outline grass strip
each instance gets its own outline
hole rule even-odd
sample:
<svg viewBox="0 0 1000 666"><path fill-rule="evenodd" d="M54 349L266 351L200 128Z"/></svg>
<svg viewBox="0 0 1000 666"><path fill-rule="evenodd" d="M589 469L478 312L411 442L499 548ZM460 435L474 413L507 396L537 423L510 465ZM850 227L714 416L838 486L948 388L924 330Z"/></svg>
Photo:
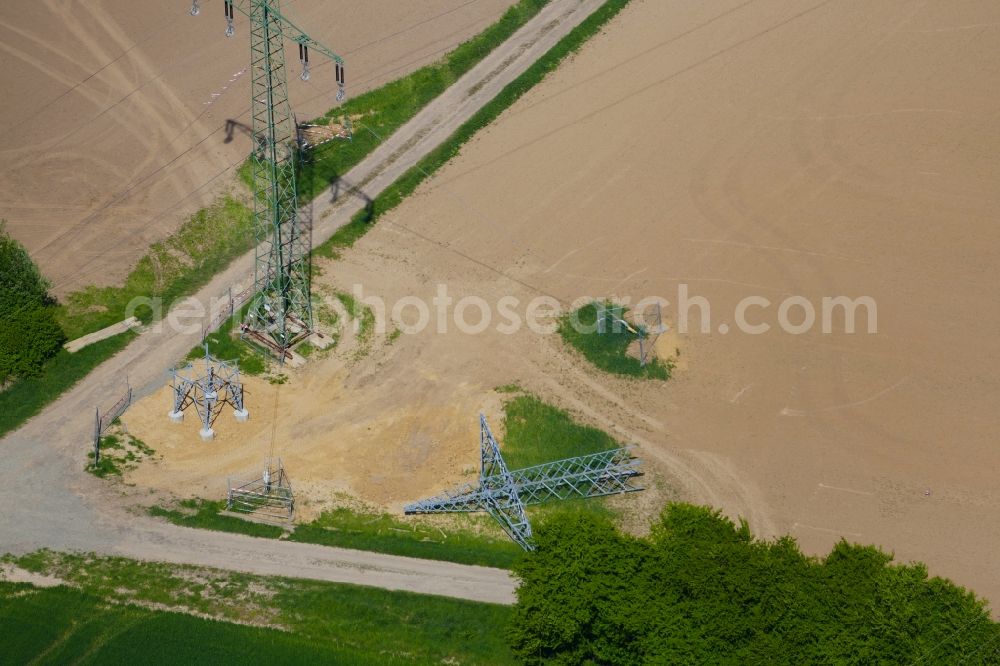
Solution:
<svg viewBox="0 0 1000 666"><path fill-rule="evenodd" d="M445 529L429 524L401 520L389 514L343 508L323 512L315 521L296 525L287 540L327 546L349 548L419 558L454 562L464 564L509 568L522 553L521 549L503 536L495 526L485 520L483 533L450 527ZM280 527L257 523L231 516L218 515L225 507L225 502L196 499L180 501L176 508L153 506L148 510L150 515L163 518L174 524L187 527L243 534L265 538L279 538L287 531Z"/></svg>
<svg viewBox="0 0 1000 666"><path fill-rule="evenodd" d="M519 0L496 22L477 35L459 45L441 60L421 68L408 75L350 99L315 122L319 124L347 116L356 124L360 123L374 131L355 131L350 142L333 141L317 147L309 152L308 160L300 170L297 181L300 199L304 204L316 197L373 151L383 140L401 127L538 13L550 0ZM250 184L248 163L241 171L244 181Z"/></svg>
<svg viewBox="0 0 1000 666"><path fill-rule="evenodd" d="M231 197L225 197L213 205L192 215L177 232L164 240L151 246L149 251L130 272L122 286L99 287L91 286L68 295L59 311L59 321L70 340L115 323L125 318L130 303L137 298L160 299L160 314L165 314L172 304L206 284L235 258L253 247L252 213L246 205ZM142 305L133 313L146 324L157 314L148 306Z"/></svg>
<svg viewBox="0 0 1000 666"><path fill-rule="evenodd" d="M148 511L150 515L164 518L174 524L187 527L243 534L256 537L269 538L280 538L286 531L278 526L253 522L232 516L219 515L226 507L226 502L194 499L187 499L179 502L176 510L157 506L150 507Z"/></svg>
<svg viewBox="0 0 1000 666"><path fill-rule="evenodd" d="M359 513L342 507L324 513L314 521L297 527L288 540L427 559L450 561L465 564L510 568L523 551L514 543L490 529L488 535L450 528L444 531L429 524L405 522L389 514Z"/></svg>
<svg viewBox="0 0 1000 666"><path fill-rule="evenodd" d="M39 376L20 379L10 387L0 393L0 436L12 431L36 414L87 375L93 368L125 347L137 335L131 330L90 345L74 353L63 350L47 362Z"/></svg>

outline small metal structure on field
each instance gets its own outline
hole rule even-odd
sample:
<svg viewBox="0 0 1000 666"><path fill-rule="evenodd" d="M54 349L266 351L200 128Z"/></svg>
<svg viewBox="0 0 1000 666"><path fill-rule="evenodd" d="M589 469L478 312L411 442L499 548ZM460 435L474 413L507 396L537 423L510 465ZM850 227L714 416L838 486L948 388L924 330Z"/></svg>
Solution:
<svg viewBox="0 0 1000 666"><path fill-rule="evenodd" d="M638 344L638 355L641 367L644 367L654 359L655 344L660 335L666 331L662 318L662 308L660 303L656 302L653 306L634 313L631 317L633 324L626 320L626 311L624 306L618 305L597 304L598 311L596 325L598 334L607 333L609 324L614 333L625 331L634 336Z"/></svg>
<svg viewBox="0 0 1000 666"><path fill-rule="evenodd" d="M168 415L173 422L183 421L184 410L193 405L202 423L200 434L203 440L211 440L214 436L213 424L225 404L232 405L236 421L245 422L249 415L244 406L244 394L237 361L223 361L216 359L210 355L207 344L205 344L205 357L196 363L189 363L181 370L172 370L173 409Z"/></svg>
<svg viewBox="0 0 1000 666"><path fill-rule="evenodd" d="M481 448L480 476L478 485L467 484L444 494L407 505L403 511L408 514L473 512L484 511L492 515L511 538L526 550L533 550L531 526L524 506L555 500L594 497L643 490L632 482L640 474L639 463L627 447L556 461L512 471L508 469L484 415L480 414Z"/></svg>
<svg viewBox="0 0 1000 666"><path fill-rule="evenodd" d="M126 393L113 406L102 415L98 406L95 410L95 426L93 442L94 454L94 460L93 464L96 468L100 463L100 440L111 424L123 414L131 404L132 394L132 390L126 377Z"/></svg>
<svg viewBox="0 0 1000 666"><path fill-rule="evenodd" d="M641 366L645 366L654 359L655 345L658 339L666 330L663 322L661 305L658 301L653 308L636 313L636 318L640 324L642 334L639 335L639 358Z"/></svg>
<svg viewBox="0 0 1000 666"><path fill-rule="evenodd" d="M267 460L262 476L250 481L228 479L227 510L281 519L291 519L294 512L294 497L290 481L283 467L282 461L278 457L276 465L272 465L271 458Z"/></svg>

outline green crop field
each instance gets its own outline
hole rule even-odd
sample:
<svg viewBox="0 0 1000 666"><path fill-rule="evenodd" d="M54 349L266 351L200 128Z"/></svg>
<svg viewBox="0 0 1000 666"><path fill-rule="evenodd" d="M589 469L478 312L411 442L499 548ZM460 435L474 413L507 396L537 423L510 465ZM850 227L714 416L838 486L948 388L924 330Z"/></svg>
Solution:
<svg viewBox="0 0 1000 666"><path fill-rule="evenodd" d="M0 582L0 624L4 631L0 663L132 663L297 663L418 664L441 663L500 664L513 662L505 640L509 607L348 585L247 575L199 567L138 562L121 558L59 554L42 551L21 558L5 558L30 571L54 575L73 587L39 588Z"/></svg>
<svg viewBox="0 0 1000 666"><path fill-rule="evenodd" d="M101 599L67 587L37 589L26 585L0 582L0 623L5 628L0 662L12 664L94 664L303 663L353 663L357 664L406 663L402 661L382 660L358 650L318 642L278 630L238 625L172 612L156 612L138 607L109 605Z"/></svg>

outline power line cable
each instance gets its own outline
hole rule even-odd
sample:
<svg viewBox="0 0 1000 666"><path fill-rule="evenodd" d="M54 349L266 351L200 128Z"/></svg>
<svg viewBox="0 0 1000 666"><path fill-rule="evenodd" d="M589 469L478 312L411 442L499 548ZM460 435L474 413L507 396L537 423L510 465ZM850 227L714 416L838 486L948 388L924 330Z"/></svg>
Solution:
<svg viewBox="0 0 1000 666"><path fill-rule="evenodd" d="M29 113L19 122L7 128L7 132L12 132L37 116L79 88L130 53L134 49L147 40L152 35L164 29L170 24L177 20L171 17L170 21L148 31L141 37L137 39L126 49L116 57L101 66L51 100Z"/></svg>
<svg viewBox="0 0 1000 666"><path fill-rule="evenodd" d="M72 233L80 226L89 222L113 205L119 202L137 187L203 143L222 128L217 128L171 160L137 180L131 182L126 189L113 196L111 200L82 220L74 224L68 229L35 250L36 253L44 251L48 247L64 238L67 234ZM170 139L166 145L170 145L175 141L195 123L203 117L211 109L204 109ZM104 110L88 122L92 122L109 110L129 97L134 93L149 83L163 76L163 71L157 76L134 89L127 95ZM302 102L304 104L334 92L332 88L327 91L318 94ZM373 44L404 33L412 27L369 43ZM49 148L53 148L85 125L83 125L65 135L54 145ZM250 112L251 108L247 107L238 113L236 117L241 117ZM361 82L362 85L385 74L379 74ZM329 64L328 61L322 61L316 68ZM404 68L421 59L419 59L402 66ZM30 160L27 165L21 165L20 169L31 164L34 160ZM450 10L449 12L445 12L439 16L449 13L456 10ZM463 7L472 3L468 1ZM442 50L449 50L449 46ZM427 21L422 21L416 26ZM390 70L389 74L396 70ZM416 53L416 50L410 52ZM479 0L471 0L474 2Z"/></svg>

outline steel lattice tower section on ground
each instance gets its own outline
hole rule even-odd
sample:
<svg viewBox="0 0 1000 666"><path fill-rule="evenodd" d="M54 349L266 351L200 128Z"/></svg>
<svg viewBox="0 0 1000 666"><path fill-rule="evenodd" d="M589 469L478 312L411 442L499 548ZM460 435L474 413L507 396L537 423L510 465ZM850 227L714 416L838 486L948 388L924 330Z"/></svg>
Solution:
<svg viewBox="0 0 1000 666"><path fill-rule="evenodd" d="M552 462L512 471L508 469L486 419L480 414L481 472L478 486L467 484L444 494L407 505L403 508L406 514L475 512L486 511L494 517L509 536L526 550L533 550L531 526L524 506L555 500L592 497L643 490L632 482L640 475L639 462L626 447Z"/></svg>

